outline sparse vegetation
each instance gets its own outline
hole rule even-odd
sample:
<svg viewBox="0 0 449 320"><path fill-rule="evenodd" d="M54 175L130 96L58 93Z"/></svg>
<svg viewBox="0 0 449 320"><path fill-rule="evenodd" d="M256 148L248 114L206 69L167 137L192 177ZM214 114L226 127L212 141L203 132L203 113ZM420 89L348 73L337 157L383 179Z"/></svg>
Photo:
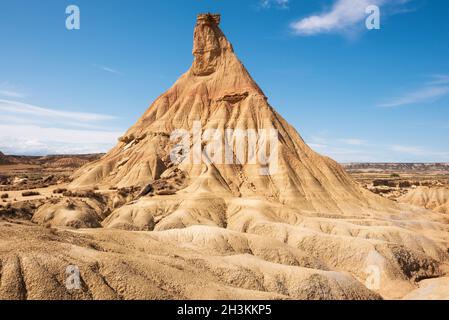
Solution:
<svg viewBox="0 0 449 320"><path fill-rule="evenodd" d="M25 197L36 196L40 195L40 193L36 191L24 191L23 193L22 191L22 196Z"/></svg>
<svg viewBox="0 0 449 320"><path fill-rule="evenodd" d="M40 200L33 200L31 201L25 201L14 203L9 202L4 205L3 208L0 208L0 216L9 218L18 219L30 220L35 212L44 202Z"/></svg>
<svg viewBox="0 0 449 320"><path fill-rule="evenodd" d="M0 198L1 199L5 199L9 198L9 194L7 193L5 193L1 195Z"/></svg>
<svg viewBox="0 0 449 320"><path fill-rule="evenodd" d="M138 187L129 187L127 188L121 188L118 190L118 194L121 196L126 197L129 195L133 195L140 190L139 189Z"/></svg>
<svg viewBox="0 0 449 320"><path fill-rule="evenodd" d="M76 209L76 205L71 201L67 201L67 208L70 210L74 210Z"/></svg>
<svg viewBox="0 0 449 320"><path fill-rule="evenodd" d="M402 181L400 182L399 183L399 188L410 188L412 185L413 184L409 181Z"/></svg>
<svg viewBox="0 0 449 320"><path fill-rule="evenodd" d="M442 187L449 187L449 164L419 164L421 163L411 164L391 163L375 164L356 163L344 166L352 177L366 189L390 199L391 200L396 200L417 187L424 186L431 188Z"/></svg>
<svg viewBox="0 0 449 320"><path fill-rule="evenodd" d="M58 188L52 191L54 192L52 193L57 194L62 194L68 190L65 188Z"/></svg>
<svg viewBox="0 0 449 320"><path fill-rule="evenodd" d="M373 186L377 187L378 186L396 187L397 186L397 182L389 180L382 179L378 179L373 181Z"/></svg>
<svg viewBox="0 0 449 320"><path fill-rule="evenodd" d="M64 197L84 198L92 198L97 199L102 198L102 195L98 193L97 193L93 190L87 190L71 191L70 190L63 192L63 194Z"/></svg>

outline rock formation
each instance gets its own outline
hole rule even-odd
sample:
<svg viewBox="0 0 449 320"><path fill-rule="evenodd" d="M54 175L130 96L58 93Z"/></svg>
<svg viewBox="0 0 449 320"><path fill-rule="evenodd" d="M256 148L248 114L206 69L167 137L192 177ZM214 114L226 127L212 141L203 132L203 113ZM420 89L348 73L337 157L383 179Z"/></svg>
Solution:
<svg viewBox="0 0 449 320"><path fill-rule="evenodd" d="M423 186L411 190L406 194L398 199L399 202L406 203L422 207L441 213L449 214L449 189L444 187L431 187Z"/></svg>
<svg viewBox="0 0 449 320"><path fill-rule="evenodd" d="M312 151L293 128L270 106L265 95L236 56L232 46L219 28L220 15L200 14L195 28L193 50L194 59L192 67L166 92L155 101L135 125L130 128L115 147L101 159L84 167L76 175L71 187L86 187L97 185L124 187L138 185L142 187L163 180L177 172L182 186L170 184L180 198L189 195L202 193L217 199L255 197L302 210L344 214L349 210L357 209L361 211L370 207L378 207L387 202L359 188L337 163ZM204 133L209 129L218 129L222 134L223 143L226 130L275 130L278 135L278 153L276 161L277 168L265 176L260 174L263 167L259 164L232 164L208 163L192 164L193 148L184 162L177 164L170 160L169 154L174 144L170 137L175 130L193 131L196 121ZM237 145L230 143L232 158L238 157ZM226 155L222 149L221 160Z"/></svg>
<svg viewBox="0 0 449 320"><path fill-rule="evenodd" d="M11 164L11 162L9 158L4 154L0 151L0 165L4 165Z"/></svg>

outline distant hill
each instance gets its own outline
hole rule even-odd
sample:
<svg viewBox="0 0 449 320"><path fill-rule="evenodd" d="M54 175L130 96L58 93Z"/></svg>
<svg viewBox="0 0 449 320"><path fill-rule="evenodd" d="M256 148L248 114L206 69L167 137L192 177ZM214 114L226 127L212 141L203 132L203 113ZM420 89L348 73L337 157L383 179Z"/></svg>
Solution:
<svg viewBox="0 0 449 320"><path fill-rule="evenodd" d="M11 164L11 163L8 156L4 155L0 150L0 165L4 165Z"/></svg>
<svg viewBox="0 0 449 320"><path fill-rule="evenodd" d="M376 171L391 172L408 172L413 171L417 172L430 171L434 172L436 171L449 172L449 163L345 163L341 165L348 171L362 171L367 172L371 171L378 172Z"/></svg>
<svg viewBox="0 0 449 320"><path fill-rule="evenodd" d="M22 164L35 165L39 165L53 167L79 167L89 162L94 161L100 158L104 154L95 154L73 155L58 155L36 156L28 156L6 155L0 151L0 165Z"/></svg>
<svg viewBox="0 0 449 320"><path fill-rule="evenodd" d="M449 189L444 187L436 188L430 188L426 186L422 186L411 190L406 194L397 200L401 202L423 207L427 208L439 213L448 214L449 212Z"/></svg>

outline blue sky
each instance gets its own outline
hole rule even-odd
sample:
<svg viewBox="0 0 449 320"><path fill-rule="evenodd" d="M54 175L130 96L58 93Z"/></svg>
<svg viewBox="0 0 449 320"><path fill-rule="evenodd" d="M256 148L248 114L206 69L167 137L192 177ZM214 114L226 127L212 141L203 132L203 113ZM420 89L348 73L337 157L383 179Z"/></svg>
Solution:
<svg viewBox="0 0 449 320"><path fill-rule="evenodd" d="M103 152L114 145L118 136L136 121L154 99L170 87L191 65L192 37L196 14L202 12L218 12L222 14L221 28L233 44L237 54L269 98L269 102L290 122L316 151L343 162L360 161L449 162L449 0L437 0L174 0L170 1L142 0L48 0L44 1L2 0L0 4L0 150L6 153L27 154ZM371 4L380 6L381 30L367 30L365 26L366 13L362 9ZM65 28L66 6L76 4L81 11L81 29L69 31Z"/></svg>

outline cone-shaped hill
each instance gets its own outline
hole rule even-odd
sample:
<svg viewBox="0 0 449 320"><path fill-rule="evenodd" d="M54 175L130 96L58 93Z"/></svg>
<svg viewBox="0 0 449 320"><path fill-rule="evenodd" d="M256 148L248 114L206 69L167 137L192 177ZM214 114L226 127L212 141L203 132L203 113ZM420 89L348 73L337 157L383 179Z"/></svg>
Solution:
<svg viewBox="0 0 449 320"><path fill-rule="evenodd" d="M226 197L257 197L304 210L340 213L348 209L375 206L385 201L362 190L344 171L337 163L312 151L293 128L269 105L267 98L235 54L232 46L219 28L220 15L203 14L198 16L194 34L193 54L194 60L192 67L166 92L155 101L135 125L131 127L116 146L101 159L84 167L76 173L72 187L83 187L95 185L105 185L121 187L138 186L142 187L175 175L180 185L170 185L179 195L201 193ZM263 164L246 161L228 163L224 160L196 163L192 160L193 146L186 160L179 164L171 162L170 153L175 143L170 137L175 130L195 131L195 123L204 134L209 128L221 131L223 144L226 130L263 132L276 132L278 137L275 163L276 169L270 168L266 174L261 174L264 169ZM218 158L224 159L228 151L234 159L239 155L238 143L229 143L230 150L221 149ZM248 155L250 147L244 147L243 154ZM255 141L256 147L260 143L261 135Z"/></svg>

